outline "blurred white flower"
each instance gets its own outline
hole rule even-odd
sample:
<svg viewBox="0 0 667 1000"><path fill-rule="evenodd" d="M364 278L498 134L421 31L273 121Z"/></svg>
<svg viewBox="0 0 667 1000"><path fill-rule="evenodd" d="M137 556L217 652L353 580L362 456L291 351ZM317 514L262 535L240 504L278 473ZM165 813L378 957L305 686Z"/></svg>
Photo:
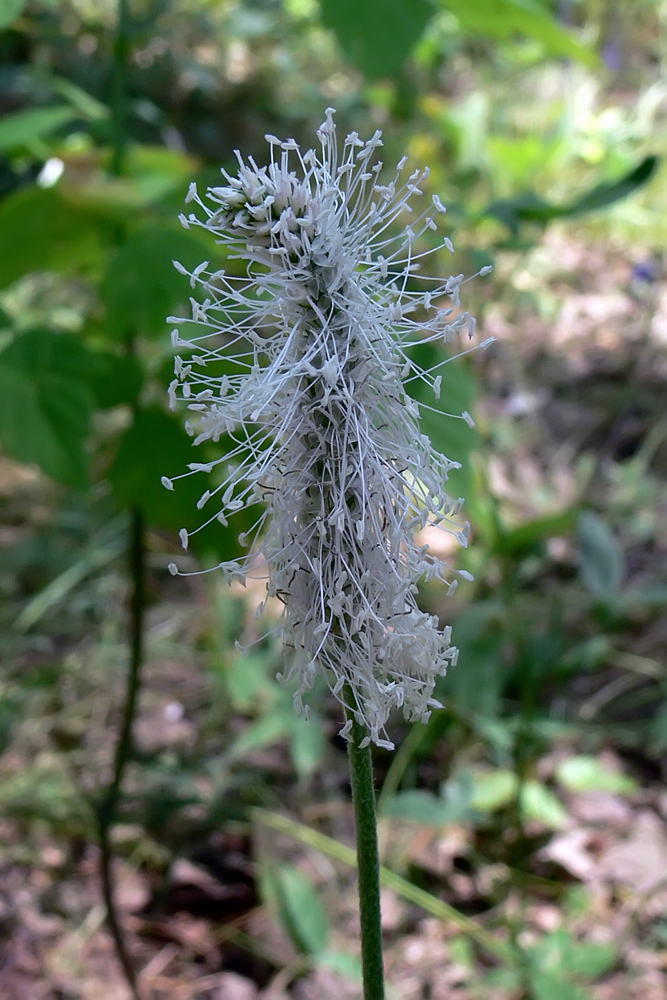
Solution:
<svg viewBox="0 0 667 1000"><path fill-rule="evenodd" d="M237 177L223 171L227 186L209 188L203 200L192 184L188 196L204 214L181 216L183 226L201 226L212 233L231 255L247 262L245 278L210 270L206 261L191 272L175 264L202 293L203 302L192 299L192 320L174 320L173 344L193 351L187 360L176 357L176 377L169 390L172 407L180 394L197 419L189 428L197 443L227 435L234 445L215 463L189 465L192 473L223 464L219 485L204 492L197 507L217 506L210 519L222 522L242 507L261 504L255 527L240 540L250 548L246 558L220 564L230 580L264 568L268 570L267 592L285 604L279 627L288 656L286 679L298 676L297 709L319 673L325 677L333 694L344 703L346 684L353 691L357 717L376 744L391 747L384 728L392 707L402 707L407 719L428 720L435 682L457 658L448 627L440 632L437 620L416 607L417 583L423 579L440 578L453 590L464 571L452 571L415 541L415 532L434 524L466 546L469 526L458 518L463 500L449 497L444 486L455 463L434 451L419 427L420 406L407 394L406 383L422 378L439 397L443 360L429 373L418 368L409 355L412 344L451 342L461 330L474 334L474 320L459 308L463 274L442 281L420 275L422 261L431 251L416 253L415 243L445 210L438 197L397 237L393 225L402 213L409 213L428 171L416 171L403 181L405 158L388 184L379 184L380 162L373 162L381 141L379 131L367 143L350 133L339 155L332 108L318 132L320 151L301 152L295 141L266 136L272 150L269 167L240 157ZM189 533L183 528L180 538L187 549ZM349 738L351 721L340 732Z"/></svg>

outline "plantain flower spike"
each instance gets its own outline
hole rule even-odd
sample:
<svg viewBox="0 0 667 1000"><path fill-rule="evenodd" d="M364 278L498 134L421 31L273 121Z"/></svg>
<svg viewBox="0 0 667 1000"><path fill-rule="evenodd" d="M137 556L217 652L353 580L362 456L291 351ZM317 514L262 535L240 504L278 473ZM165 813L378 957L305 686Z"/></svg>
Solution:
<svg viewBox="0 0 667 1000"><path fill-rule="evenodd" d="M263 168L237 154L238 175L223 173L226 185L208 188L203 199L192 183L186 201L198 206L198 213L179 217L184 227L200 226L211 233L231 257L246 262L242 278L202 263L191 272L174 262L200 296L192 299L192 317L173 321L172 343L189 351L186 361L178 355L169 394L172 408L181 397L195 417L185 426L197 443L225 438L227 452L211 464L193 463L185 475L217 468L216 484L204 492L197 506L216 508L198 530L216 519L225 526L236 510L258 505L255 527L239 538L249 551L243 559L219 564L229 580L265 572L268 596L284 604L278 628L288 657L284 680L299 679L294 706L303 712L303 697L321 674L340 703L351 702L358 721L368 728L368 741L392 749L385 727L392 708L401 708L408 720L426 721L439 703L433 696L435 682L457 658L450 627L440 630L437 619L419 610L416 599L418 581L437 578L452 592L467 571L450 569L415 537L430 524L468 544L469 525L459 517L463 501L446 494L448 472L459 465L436 452L419 427L420 405L408 393L408 386L422 379L439 398L444 360L427 372L414 363L411 348L419 343L448 344L465 330L472 339L476 321L460 307L461 274L443 281L421 274L422 262L434 250L416 251L420 239L446 210L436 195L398 236L396 223L421 196L427 169L405 175L406 157L386 185L379 183L381 132L364 142L353 131L339 147L331 108L317 134L320 148L302 153L296 141L267 136L271 163ZM352 722L347 721L340 734L349 740ZM186 549L190 533L183 528L180 539ZM435 248L454 249L446 237ZM453 415L473 425L468 413Z"/></svg>

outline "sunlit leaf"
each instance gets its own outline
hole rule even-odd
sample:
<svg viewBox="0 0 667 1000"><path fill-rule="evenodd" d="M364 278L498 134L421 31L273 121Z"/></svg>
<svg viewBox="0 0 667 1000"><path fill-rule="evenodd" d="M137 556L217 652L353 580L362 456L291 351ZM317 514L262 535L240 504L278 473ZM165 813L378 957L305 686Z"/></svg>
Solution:
<svg viewBox="0 0 667 1000"><path fill-rule="evenodd" d="M591 994L581 987L572 983L561 975L549 972L536 972L530 975L531 996L536 1000L593 1000Z"/></svg>
<svg viewBox="0 0 667 1000"><path fill-rule="evenodd" d="M41 189L35 185L18 190L7 197L0 204L0 287L7 286L30 271L48 270L69 273L79 270L89 270L97 264L102 252L99 230L94 219L65 205L55 189Z"/></svg>
<svg viewBox="0 0 667 1000"><path fill-rule="evenodd" d="M52 133L65 124L70 124L80 116L68 105L58 105L52 107L32 108L9 115L0 120L0 151L4 152L23 147Z"/></svg>
<svg viewBox="0 0 667 1000"><path fill-rule="evenodd" d="M529 780L522 785L520 791L520 802L522 813L526 819L536 821L545 826L555 830L563 828L567 824L568 815L560 801L553 792L540 782L535 780Z"/></svg>
<svg viewBox="0 0 667 1000"><path fill-rule="evenodd" d="M560 783L569 790L575 792L602 791L614 794L630 794L635 791L637 786L635 781L627 775L609 770L598 757L586 755L577 755L564 759L557 768L556 775Z"/></svg>
<svg viewBox="0 0 667 1000"><path fill-rule="evenodd" d="M0 0L0 30L10 27L14 21L22 12L27 3L27 0Z"/></svg>
<svg viewBox="0 0 667 1000"><path fill-rule="evenodd" d="M517 36L531 38L541 42L547 55L571 57L593 67L598 65L599 60L593 51L581 43L558 23L545 6L532 0L442 0L442 5L456 16L464 32L496 39L510 39Z"/></svg>

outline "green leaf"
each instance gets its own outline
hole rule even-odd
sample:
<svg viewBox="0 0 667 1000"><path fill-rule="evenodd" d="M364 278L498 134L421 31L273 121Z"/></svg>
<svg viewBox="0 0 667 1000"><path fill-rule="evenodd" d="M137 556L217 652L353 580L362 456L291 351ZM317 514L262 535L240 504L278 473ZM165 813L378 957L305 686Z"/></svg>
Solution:
<svg viewBox="0 0 667 1000"><path fill-rule="evenodd" d="M494 546L494 552L514 558L520 558L530 553L543 544L552 537L570 532L575 525L577 514L577 508L572 507L559 514L538 518L520 525L516 528L509 531L500 530Z"/></svg>
<svg viewBox="0 0 667 1000"><path fill-rule="evenodd" d="M324 951L329 937L329 928L326 915L317 893L308 878L294 866L282 865L276 870L276 877L280 914L286 929L301 952L315 956Z"/></svg>
<svg viewBox="0 0 667 1000"><path fill-rule="evenodd" d="M317 963L319 967L324 967L334 972L338 975L359 982L362 978L362 969L360 957L344 952L326 950L317 954Z"/></svg>
<svg viewBox="0 0 667 1000"><path fill-rule="evenodd" d="M504 640L499 607L491 602L474 605L457 619L454 631L454 640L460 651L459 665L448 670L447 675L438 681L436 692L438 698L442 699L456 711L471 710L484 717L493 717L498 714L501 694L505 682L502 646Z"/></svg>
<svg viewBox="0 0 667 1000"><path fill-rule="evenodd" d="M96 266L102 252L99 229L90 217L65 205L55 190L31 186L19 190L6 197L0 205L0 288L8 285L32 271L51 270L67 273Z"/></svg>
<svg viewBox="0 0 667 1000"><path fill-rule="evenodd" d="M83 489L88 483L89 457L86 448L92 410L92 399L87 380L90 372L90 357L77 337L43 330L34 330L24 334L12 342L0 355L0 441L8 453L21 461L35 463L49 476L69 486Z"/></svg>
<svg viewBox="0 0 667 1000"><path fill-rule="evenodd" d="M102 282L100 292L102 300L107 308L107 329L112 337L125 340L132 332L152 336L166 336L166 317L180 303L188 300L191 290L187 280L175 270L173 261L177 260L190 270L202 262L205 250L200 239L187 232L173 227L152 224L137 229L115 255Z"/></svg>
<svg viewBox="0 0 667 1000"><path fill-rule="evenodd" d="M431 390L419 379L410 384L412 393L417 400L425 405L422 409L420 423L423 433L427 435L436 449L446 455L450 460L460 463L461 468L450 471L447 487L448 493L456 498L468 494L471 480L470 454L478 446L479 440L477 431L458 415L473 410L476 392L474 380L463 358L446 361L447 355L432 344L420 344L411 350L410 357L422 369L428 370L436 366L435 374L442 376L440 398L436 400Z"/></svg>
<svg viewBox="0 0 667 1000"><path fill-rule="evenodd" d="M650 732L655 748L659 751L663 751L667 746L667 700L663 700L658 708L650 726Z"/></svg>
<svg viewBox="0 0 667 1000"><path fill-rule="evenodd" d="M240 655L234 658L224 674L230 700L235 711L246 712L252 709L256 712L268 709L275 700L279 690L276 681L269 673L271 662L270 658L260 653Z"/></svg>
<svg viewBox="0 0 667 1000"><path fill-rule="evenodd" d="M287 712L273 712L248 725L243 731L238 738L234 740L228 751L230 757L241 757L251 751L271 746L289 734L292 719Z"/></svg>
<svg viewBox="0 0 667 1000"><path fill-rule="evenodd" d="M22 12L28 0L0 0L0 30L3 30L11 26L14 21Z"/></svg>
<svg viewBox="0 0 667 1000"><path fill-rule="evenodd" d="M369 78L393 76L398 73L436 10L428 0L321 0L322 16L325 24L333 30L346 56Z"/></svg>
<svg viewBox="0 0 667 1000"><path fill-rule="evenodd" d="M635 167L617 181L599 183L588 192L568 203L560 205L550 203L534 192L521 193L512 198L495 201L487 207L484 214L494 216L507 226L513 234L517 234L522 223L529 222L545 225L555 218L574 217L604 208L628 196L638 190L650 180L656 171L659 161L657 156L652 155L646 157Z"/></svg>
<svg viewBox="0 0 667 1000"><path fill-rule="evenodd" d="M131 355L121 355L101 350L90 353L92 366L89 378L89 384L98 408L107 409L122 405L131 405L135 403L143 385L144 373L137 359Z"/></svg>
<svg viewBox="0 0 667 1000"><path fill-rule="evenodd" d="M386 815L406 819L419 824L439 826L454 822L462 818L461 812L453 807L451 803L424 790L408 790L396 794L388 803L384 811Z"/></svg>
<svg viewBox="0 0 667 1000"><path fill-rule="evenodd" d="M109 107L70 80L64 77L50 76L45 82L52 92L66 100L71 107L77 111L79 116L89 121L99 121L108 118L110 114Z"/></svg>
<svg viewBox="0 0 667 1000"><path fill-rule="evenodd" d="M598 67L599 59L592 50L579 42L555 20L544 6L531 0L442 0L444 7L456 16L463 31L475 35L504 40L519 36L531 38L541 42L548 55L574 58L592 67Z"/></svg>
<svg viewBox="0 0 667 1000"><path fill-rule="evenodd" d="M515 799L518 787L518 779L516 773L507 769L489 770L472 770L473 791L471 801L472 806L482 812L491 812L505 807Z"/></svg>
<svg viewBox="0 0 667 1000"><path fill-rule="evenodd" d="M290 756L295 769L300 779L306 779L312 775L322 761L326 747L323 731L322 718L313 713L308 720L296 714L290 704L293 715L291 727Z"/></svg>
<svg viewBox="0 0 667 1000"><path fill-rule="evenodd" d="M563 211L565 215L574 216L601 209L632 194L647 183L652 178L656 171L659 163L659 156L649 155L619 180L611 182L603 182L597 185L590 191L574 201L568 208Z"/></svg>
<svg viewBox="0 0 667 1000"><path fill-rule="evenodd" d="M600 599L612 598L620 592L625 575L625 562L623 553L616 539L605 521L593 512L585 511L580 515L578 523L578 533L580 544L580 573L585 586L594 597Z"/></svg>
<svg viewBox="0 0 667 1000"><path fill-rule="evenodd" d="M627 775L609 770L597 757L586 755L578 755L564 759L559 765L556 772L557 779L564 787L573 792L601 791L619 795L631 794L637 789L637 783Z"/></svg>
<svg viewBox="0 0 667 1000"><path fill-rule="evenodd" d="M197 473L176 482L171 492L162 485L161 478L174 476L187 472L188 462L205 462L208 456L201 447L193 450L192 440L181 427L180 418L169 415L157 406L139 410L132 424L121 437L115 457L107 473L115 501L121 508L140 507L150 525L177 531L184 527L193 528L207 520L209 515L197 510L197 502L210 481L205 474ZM250 529L256 517L256 507L235 514L228 528L215 521L191 537L190 547L197 553L204 555L212 553L221 559L235 558L243 552L238 542L238 534ZM224 452L225 440L219 444L220 453Z"/></svg>
<svg viewBox="0 0 667 1000"><path fill-rule="evenodd" d="M520 791L520 802L523 815L527 820L534 820L551 829L562 829L567 822L568 814L555 794L539 781L529 780L522 785Z"/></svg>
<svg viewBox="0 0 667 1000"><path fill-rule="evenodd" d="M46 136L62 126L76 121L79 116L69 105L57 105L52 107L32 108L9 115L0 120L0 151L6 152L28 146L33 142Z"/></svg>
<svg viewBox="0 0 667 1000"><path fill-rule="evenodd" d="M560 975L549 972L538 972L530 975L531 997L535 1000L593 1000L591 994L586 990L572 983Z"/></svg>
<svg viewBox="0 0 667 1000"><path fill-rule="evenodd" d="M526 956L535 977L546 976L545 988L555 988L556 980L560 984L565 983L572 990L570 977L592 980L608 972L617 960L618 951L616 946L612 943L578 942L564 927L544 937L527 950Z"/></svg>
<svg viewBox="0 0 667 1000"><path fill-rule="evenodd" d="M584 943L573 942L572 946L566 956L566 969L573 975L579 976L585 979L596 979L605 974L611 969L617 960L618 954L617 947L611 943L584 942Z"/></svg>

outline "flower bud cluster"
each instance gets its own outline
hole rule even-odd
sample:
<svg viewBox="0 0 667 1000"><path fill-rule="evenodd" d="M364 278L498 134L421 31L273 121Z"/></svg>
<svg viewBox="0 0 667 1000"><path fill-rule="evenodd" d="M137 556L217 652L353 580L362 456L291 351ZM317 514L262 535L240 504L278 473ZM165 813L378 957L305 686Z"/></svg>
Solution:
<svg viewBox="0 0 667 1000"><path fill-rule="evenodd" d="M250 549L245 559L221 564L229 579L243 579L263 565L268 575L267 593L284 604L280 630L289 659L285 679L298 678L296 708L321 674L341 703L352 693L358 720L368 727L368 740L390 747L385 728L391 709L401 708L407 718L426 721L437 702L433 697L434 683L458 657L448 628L440 630L436 618L418 610L417 583L436 577L453 590L466 571L452 571L415 537L429 524L467 544L469 525L460 518L462 500L446 494L447 473L458 465L435 451L419 426L420 407L405 389L411 381L422 379L440 396L443 360L430 372L417 367L410 348L425 342L451 343L462 331L474 335L474 320L459 307L463 274L440 281L419 274L426 252L416 252L419 241L445 211L438 198L396 237L395 224L419 196L428 171L415 171L404 180L405 159L390 182L379 184L381 133L364 142L352 132L339 152L332 108L318 132L320 150L302 153L295 141L266 136L272 150L268 167L240 158L238 176L225 174L226 186L209 188L202 199L193 184L187 197L200 211L180 217L184 226L202 226L247 266L241 279L203 263L187 275L200 297L192 299L192 319L174 321L173 343L190 351L187 360L177 356L170 400L184 399L194 418L188 426L197 443L227 436L232 445L215 463L193 463L188 474L216 469L217 485L205 490L197 507L216 506L209 519L224 523L240 508L259 505L255 526L240 539ZM180 536L186 548L190 534L184 528ZM350 737L351 721L340 732Z"/></svg>

